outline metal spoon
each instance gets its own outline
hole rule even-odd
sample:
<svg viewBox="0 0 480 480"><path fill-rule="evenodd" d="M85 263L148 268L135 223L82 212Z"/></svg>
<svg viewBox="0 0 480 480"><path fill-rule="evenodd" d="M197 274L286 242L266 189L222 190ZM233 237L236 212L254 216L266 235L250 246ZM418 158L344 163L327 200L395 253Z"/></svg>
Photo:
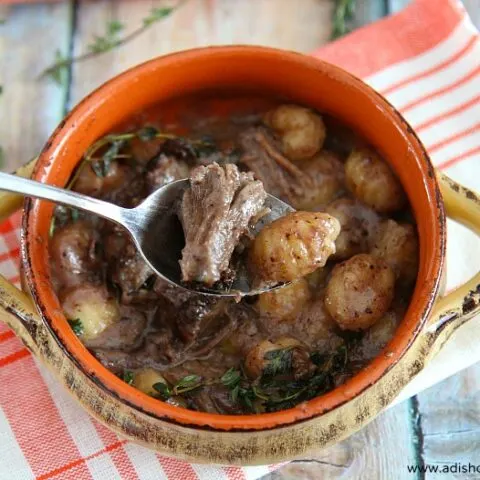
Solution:
<svg viewBox="0 0 480 480"><path fill-rule="evenodd" d="M172 182L158 189L151 194L137 207L130 209L124 208L108 202L39 182L0 172L0 189L58 203L93 213L122 226L129 232L143 258L155 273L167 282L182 288L216 296L243 296L259 294L282 286L278 285L261 289L252 289L246 273L240 271L232 284L227 291L199 286L191 287L182 283L179 261L184 244L183 230L175 212L175 204L189 184L188 179ZM267 224L287 213L294 211L292 207L273 196L268 194L265 205L271 211L257 223L255 230L259 231Z"/></svg>

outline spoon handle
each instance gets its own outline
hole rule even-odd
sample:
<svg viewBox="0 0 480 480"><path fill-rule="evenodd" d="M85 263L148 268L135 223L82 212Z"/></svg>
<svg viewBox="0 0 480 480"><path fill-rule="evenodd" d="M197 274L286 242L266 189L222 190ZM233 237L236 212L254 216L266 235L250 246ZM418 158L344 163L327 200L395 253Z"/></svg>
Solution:
<svg viewBox="0 0 480 480"><path fill-rule="evenodd" d="M90 212L124 225L124 219L125 209L111 203L74 192L14 175L0 172L0 190L4 190L32 197L50 201Z"/></svg>

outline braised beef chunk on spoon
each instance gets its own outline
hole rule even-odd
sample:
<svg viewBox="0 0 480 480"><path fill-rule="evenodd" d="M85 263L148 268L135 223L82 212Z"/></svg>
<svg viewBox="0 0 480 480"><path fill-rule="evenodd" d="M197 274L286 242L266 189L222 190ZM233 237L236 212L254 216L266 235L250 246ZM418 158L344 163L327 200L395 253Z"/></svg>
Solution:
<svg viewBox="0 0 480 480"><path fill-rule="evenodd" d="M264 205L267 195L262 183L254 178L251 172L240 172L237 166L233 164L220 165L213 163L207 166L200 166L193 170L190 176L190 187L184 193L180 209L180 218L184 231L186 243L180 262L183 282L200 282L210 287L230 274L229 266L232 255L242 236L248 233L250 225L256 221L264 210Z"/></svg>

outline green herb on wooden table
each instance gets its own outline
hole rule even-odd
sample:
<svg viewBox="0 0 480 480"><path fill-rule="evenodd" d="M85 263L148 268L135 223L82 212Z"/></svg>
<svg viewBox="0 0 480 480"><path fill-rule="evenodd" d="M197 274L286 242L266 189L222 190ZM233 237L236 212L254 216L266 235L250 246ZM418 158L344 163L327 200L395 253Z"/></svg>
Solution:
<svg viewBox="0 0 480 480"><path fill-rule="evenodd" d="M335 0L334 10L332 19L333 23L333 27L331 37L332 40L340 37L344 35L350 31L350 28L348 26L348 22L352 20L355 12L356 0Z"/></svg>
<svg viewBox="0 0 480 480"><path fill-rule="evenodd" d="M114 20L107 23L104 34L94 37L93 41L89 44L86 52L77 56L64 56L58 49L55 54L55 62L41 73L39 77L47 77L59 84L63 84L67 70L72 64L84 61L95 57L106 52L113 50L131 41L143 33L156 23L169 16L183 4L187 0L180 0L175 7L171 7L153 8L147 16L142 21L142 25L127 35L121 36L125 29L125 25L118 20Z"/></svg>

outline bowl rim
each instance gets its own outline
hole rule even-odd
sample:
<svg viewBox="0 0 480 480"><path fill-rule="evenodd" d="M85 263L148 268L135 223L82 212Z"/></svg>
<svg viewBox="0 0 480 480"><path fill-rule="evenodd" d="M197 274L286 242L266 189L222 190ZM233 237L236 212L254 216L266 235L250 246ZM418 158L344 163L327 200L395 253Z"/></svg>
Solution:
<svg viewBox="0 0 480 480"><path fill-rule="evenodd" d="M60 149L68 143L69 130L74 129L89 116L92 105L113 94L116 88L129 84L133 89L143 74L206 55L230 56L247 55L260 59L266 56L272 56L295 65L306 65L355 86L383 108L415 151L418 166L430 198L435 200L431 204L429 221L435 234L430 239L433 245L427 277L417 284L404 320L389 343L376 358L346 382L327 393L289 409L271 413L243 415L226 415L198 412L174 406L148 396L129 385L103 366L87 349L70 329L62 328L53 317L63 317L63 324L67 322L62 312L54 311L56 296L49 282L44 280L49 277L45 259L39 258L39 245L44 241L37 235L40 201L26 199L22 227L22 265L28 288L47 328L64 352L80 369L111 395L115 396L134 409L156 418L195 428L202 428L232 431L263 430L282 427L312 418L335 409L348 402L376 383L395 365L399 362L421 331L428 317L439 290L445 255L445 214L439 188L430 159L419 139L402 115L384 98L361 80L337 66L302 54L265 47L237 45L198 48L161 56L134 67L112 78L84 98L62 121L48 140L39 157L33 176L37 180L44 180ZM406 317L410 326L406 329Z"/></svg>

